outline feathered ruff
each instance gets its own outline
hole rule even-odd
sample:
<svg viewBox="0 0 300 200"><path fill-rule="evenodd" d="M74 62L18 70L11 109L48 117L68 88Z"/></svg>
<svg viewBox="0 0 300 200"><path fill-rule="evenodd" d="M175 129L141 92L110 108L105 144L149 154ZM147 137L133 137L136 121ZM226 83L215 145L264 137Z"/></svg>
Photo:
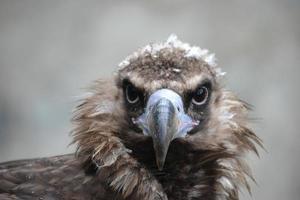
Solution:
<svg viewBox="0 0 300 200"><path fill-rule="evenodd" d="M213 107L211 119L207 127L213 127L200 134L195 134L183 140L174 141L169 150L164 171L160 172L156 170L152 141L128 127L128 122L125 115L120 91L113 83L99 81L92 87L93 95L83 101L78 107L74 119L76 126L73 132L74 142L78 144L77 156L87 163L93 162L97 167L96 175L107 181L113 190L122 194L123 198L134 199L154 199L159 198L178 199L214 199L235 200L239 199L238 192L243 185L250 193L249 179L254 180L251 172L244 159L244 154L249 151L258 154L256 145L262 146L261 140L248 127L247 121L248 105L234 96L230 91L220 90L220 94L216 97L216 103Z"/></svg>

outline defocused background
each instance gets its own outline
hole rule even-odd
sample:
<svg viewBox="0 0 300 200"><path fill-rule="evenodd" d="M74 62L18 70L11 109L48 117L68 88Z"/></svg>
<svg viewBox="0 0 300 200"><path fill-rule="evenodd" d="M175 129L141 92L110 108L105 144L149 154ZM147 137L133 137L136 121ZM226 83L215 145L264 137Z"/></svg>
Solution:
<svg viewBox="0 0 300 200"><path fill-rule="evenodd" d="M111 1L97 0L93 1L45 0L0 0L0 161L55 155L74 151L74 147L67 147L71 140L69 133L72 126L70 122L71 112L75 106L79 96L84 93L84 88L97 78L110 76L120 61L136 49L150 42L166 40L170 33L175 33L184 41L209 49L217 55L219 65L227 72L226 83L227 87L233 90L243 99L253 104L255 108L252 116L259 118L254 125L258 134L264 141L267 152L261 151L261 159L250 157L252 167L259 186L253 186L253 199L266 200L278 200L283 199L298 200L300 196L300 139L298 130L300 126L299 106L300 38L300 0L241 1L237 0L217 1L161 0ZM242 194L242 199L252 199L248 194Z"/></svg>

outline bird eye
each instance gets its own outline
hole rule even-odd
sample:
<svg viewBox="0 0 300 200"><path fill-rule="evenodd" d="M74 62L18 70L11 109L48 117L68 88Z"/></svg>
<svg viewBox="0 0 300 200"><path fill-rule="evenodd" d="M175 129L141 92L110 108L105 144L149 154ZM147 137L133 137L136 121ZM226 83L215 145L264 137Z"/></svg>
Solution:
<svg viewBox="0 0 300 200"><path fill-rule="evenodd" d="M195 105L202 105L207 101L208 97L208 88L204 86L203 86L199 88L195 91L195 92L193 96L192 101Z"/></svg>
<svg viewBox="0 0 300 200"><path fill-rule="evenodd" d="M126 97L127 101L131 104L134 104L138 102L140 98L139 97L139 93L137 89L131 84L128 84L126 87Z"/></svg>

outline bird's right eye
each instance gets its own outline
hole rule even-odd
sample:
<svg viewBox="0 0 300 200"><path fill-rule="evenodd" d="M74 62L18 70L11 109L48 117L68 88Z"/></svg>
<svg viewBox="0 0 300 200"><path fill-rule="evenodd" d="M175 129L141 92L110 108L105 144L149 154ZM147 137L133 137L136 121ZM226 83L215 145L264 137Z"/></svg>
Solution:
<svg viewBox="0 0 300 200"><path fill-rule="evenodd" d="M128 84L126 87L126 98L128 102L128 103L133 104L137 103L140 99L140 97L138 89L133 86L132 84Z"/></svg>

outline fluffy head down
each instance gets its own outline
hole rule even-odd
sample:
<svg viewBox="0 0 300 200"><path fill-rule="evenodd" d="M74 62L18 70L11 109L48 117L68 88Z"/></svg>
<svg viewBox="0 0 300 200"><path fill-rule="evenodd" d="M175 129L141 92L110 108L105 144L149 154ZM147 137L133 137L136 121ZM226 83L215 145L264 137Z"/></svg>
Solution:
<svg viewBox="0 0 300 200"><path fill-rule="evenodd" d="M196 199L200 198L215 199L238 199L239 186L244 185L250 190L247 179L253 177L243 158L245 152L252 151L257 153L256 144L261 145L261 141L248 127L247 121L248 104L240 100L232 93L224 89L220 83L220 76L225 74L216 66L214 54L209 54L207 50L201 49L179 41L175 35L171 35L165 43L150 44L127 57L119 66L118 72L114 80L96 81L89 94L77 108L74 119L76 126L73 133L75 141L78 145L78 155L87 165L96 164L97 170L112 167L120 167L117 162L127 158L131 163L136 163L154 179L156 189L162 187L170 200L175 194L183 199ZM148 98L155 91L164 88L171 89L183 98L185 112L194 119L201 121L200 125L187 134L185 138L176 139L171 143L166 162L166 167L164 173L169 176L159 176L153 166L154 160L152 142L149 138L142 134L140 129L132 123L132 118L139 116L143 111ZM124 197L129 197L136 189L141 180L136 174L122 166L117 174L100 175L106 177L111 187L121 192ZM126 103L126 95L124 89L129 82L141 93L141 102L134 107ZM208 99L205 105L197 106L192 103L194 91L203 85L208 88L209 94ZM184 185L178 185L178 181ZM173 175L178 177L169 178ZM134 181L132 185L128 183Z"/></svg>
<svg viewBox="0 0 300 200"><path fill-rule="evenodd" d="M182 91L188 89L198 84L201 79L210 78L215 79L226 74L225 72L221 72L221 69L217 67L214 54L209 54L208 50L204 49L181 42L175 35L171 35L165 43L158 43L150 44L140 49L129 56L119 64L119 80L127 78L131 79L137 86L148 87L153 90L161 87L178 89Z"/></svg>

